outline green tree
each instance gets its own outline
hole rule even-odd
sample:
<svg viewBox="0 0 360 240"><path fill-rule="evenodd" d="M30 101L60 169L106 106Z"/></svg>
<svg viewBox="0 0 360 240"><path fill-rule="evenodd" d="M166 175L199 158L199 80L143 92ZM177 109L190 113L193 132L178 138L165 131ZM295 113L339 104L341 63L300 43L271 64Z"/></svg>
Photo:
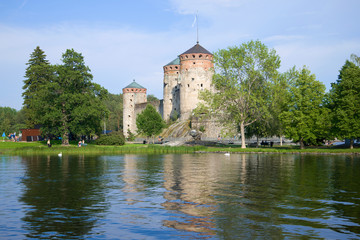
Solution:
<svg viewBox="0 0 360 240"><path fill-rule="evenodd" d="M53 67L56 73L54 79L42 85L39 89L39 95L38 100L35 105L36 115L39 119L42 131L46 135L53 135L62 136L62 145L68 145L70 133L77 137L85 135L89 136L101 133L101 121L107 112L103 100L107 95L107 91L99 85L91 81L93 77L90 73L90 69L85 64L82 54L76 52L72 49L68 49L62 56L63 65L58 65Z"/></svg>
<svg viewBox="0 0 360 240"><path fill-rule="evenodd" d="M25 123L24 110L16 111L17 110L9 107L0 107L0 133L1 135L4 131L6 135L7 135L14 132L19 132L19 129L23 128L27 128L26 127Z"/></svg>
<svg viewBox="0 0 360 240"><path fill-rule="evenodd" d="M148 96L147 94L147 102L152 102L159 101L159 99L155 96L153 94L149 94Z"/></svg>
<svg viewBox="0 0 360 240"><path fill-rule="evenodd" d="M279 74L277 78L274 78L271 84L271 94L269 106L270 116L268 123L269 128L268 132L270 136L278 136L280 139L280 145L282 145L282 136L284 136L284 127L280 118L280 114L284 112L288 111L288 104L290 96L289 93L289 89L290 83L294 77L294 72L296 72L295 68L293 68L288 71L284 73Z"/></svg>
<svg viewBox="0 0 360 240"><path fill-rule="evenodd" d="M355 54L351 54L350 58L351 62L353 62L356 66L360 67L360 57Z"/></svg>
<svg viewBox="0 0 360 240"><path fill-rule="evenodd" d="M40 89L42 85L47 83L52 80L53 76L53 69L48 60L46 60L46 56L43 50L42 51L38 45L31 55L29 60L27 64L28 66L25 73L25 77L24 84L23 88L24 90L23 94L24 102L23 102L26 120L26 123L29 128L33 128L37 124L39 123L38 118L36 115L36 110L38 98L41 97L39 89Z"/></svg>
<svg viewBox="0 0 360 240"><path fill-rule="evenodd" d="M355 64L354 62L346 61L340 72L337 82L332 84L332 88L330 92L330 105L332 109L333 128L335 136L341 138L345 138L350 139L350 148L353 148L353 140L360 136L360 67Z"/></svg>
<svg viewBox="0 0 360 240"><path fill-rule="evenodd" d="M251 41L238 47L232 47L220 50L214 54L215 72L213 79L213 84L217 91L213 92L205 91L200 94L200 98L205 101L205 105L200 105L199 109L207 109L206 112L211 113L215 112L223 126L230 132L239 129L241 133L242 143L242 148L246 148L245 141L245 128L257 121L268 112L268 108L267 104L269 92L269 81L277 75L277 70L280 66L280 59L274 50L270 50L263 44L259 41Z"/></svg>
<svg viewBox="0 0 360 240"><path fill-rule="evenodd" d="M321 139L323 139L327 136L330 125L329 114L329 110L323 106L323 104L325 93L325 85L315 79L315 75L310 72L309 70L304 67L299 71L294 72L294 78L290 83L288 108L289 110L281 113L280 118L285 129L285 135L289 138L296 142L300 142L300 148L304 149L305 144L316 144Z"/></svg>
<svg viewBox="0 0 360 240"><path fill-rule="evenodd" d="M151 104L148 104L144 110L139 114L137 116L136 120L136 124L138 129L138 133L143 134L144 134L148 137L153 137L158 134L160 134L162 130L166 125L161 116Z"/></svg>
<svg viewBox="0 0 360 240"><path fill-rule="evenodd" d="M122 123L123 125L123 98L122 94L110 94L109 92L109 97L104 100L104 104L105 104L109 113L108 118L106 122L107 129L110 130L115 131L119 131L123 128Z"/></svg>

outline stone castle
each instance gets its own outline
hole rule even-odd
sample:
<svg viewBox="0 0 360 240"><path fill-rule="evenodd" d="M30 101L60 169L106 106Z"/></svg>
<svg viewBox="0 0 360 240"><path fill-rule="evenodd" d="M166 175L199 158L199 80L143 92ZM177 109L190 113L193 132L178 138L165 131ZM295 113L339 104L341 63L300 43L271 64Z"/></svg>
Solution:
<svg viewBox="0 0 360 240"><path fill-rule="evenodd" d="M214 72L213 55L209 51L204 48L198 42L193 47L181 54L175 59L163 67L164 72L163 87L163 99L156 103L152 103L166 122L171 118L180 118L180 120L186 120L190 117L192 112L200 101L198 97L201 90L208 90L213 91L212 82L212 77ZM136 116L147 106L147 89L134 81L123 89L123 131L125 136L128 137L128 130L132 133L136 133Z"/></svg>

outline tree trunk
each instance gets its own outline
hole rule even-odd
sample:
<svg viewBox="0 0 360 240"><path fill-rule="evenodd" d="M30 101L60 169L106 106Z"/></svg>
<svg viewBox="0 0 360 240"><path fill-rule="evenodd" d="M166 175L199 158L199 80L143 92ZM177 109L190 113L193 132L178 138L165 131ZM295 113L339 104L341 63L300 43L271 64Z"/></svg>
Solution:
<svg viewBox="0 0 360 240"><path fill-rule="evenodd" d="M65 103L63 101L62 105L63 109L62 107L62 115L63 113L62 120L63 129L62 140L62 145L69 145L69 136L67 124L67 119L65 107Z"/></svg>
<svg viewBox="0 0 360 240"><path fill-rule="evenodd" d="M305 149L304 144L304 142L302 138L301 137L300 144L300 149Z"/></svg>
<svg viewBox="0 0 360 240"><path fill-rule="evenodd" d="M280 146L284 145L283 144L282 136L280 136Z"/></svg>
<svg viewBox="0 0 360 240"><path fill-rule="evenodd" d="M350 139L350 149L353 149L354 141L354 139Z"/></svg>
<svg viewBox="0 0 360 240"><path fill-rule="evenodd" d="M259 138L260 137L256 136L257 140L257 144L256 147L259 147Z"/></svg>
<svg viewBox="0 0 360 240"><path fill-rule="evenodd" d="M69 137L67 132L64 132L62 136L62 145L69 145Z"/></svg>
<svg viewBox="0 0 360 240"><path fill-rule="evenodd" d="M241 138L241 148L246 148L245 141L245 132L244 127L244 123L243 120L240 124Z"/></svg>

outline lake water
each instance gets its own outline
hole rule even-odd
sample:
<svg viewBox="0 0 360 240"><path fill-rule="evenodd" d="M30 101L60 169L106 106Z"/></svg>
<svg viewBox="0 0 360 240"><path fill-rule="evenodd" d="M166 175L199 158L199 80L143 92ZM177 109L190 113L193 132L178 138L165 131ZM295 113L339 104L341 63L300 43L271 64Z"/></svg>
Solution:
<svg viewBox="0 0 360 240"><path fill-rule="evenodd" d="M0 239L256 239L360 239L360 156L345 155L233 154L229 157L222 154L168 154L162 155L62 156L0 156Z"/></svg>

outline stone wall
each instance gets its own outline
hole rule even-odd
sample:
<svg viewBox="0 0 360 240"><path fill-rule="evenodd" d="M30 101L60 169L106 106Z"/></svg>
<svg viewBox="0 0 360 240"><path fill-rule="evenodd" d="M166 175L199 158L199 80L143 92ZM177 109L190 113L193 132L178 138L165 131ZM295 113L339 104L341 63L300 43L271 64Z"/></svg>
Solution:
<svg viewBox="0 0 360 240"><path fill-rule="evenodd" d="M221 134L222 126L217 122L215 118L213 118L202 120L198 118L194 117L192 117L191 122L191 128L196 130L199 131L201 127L202 126L203 126L205 130L202 135L202 138L205 139L217 139L220 134L221 137Z"/></svg>

